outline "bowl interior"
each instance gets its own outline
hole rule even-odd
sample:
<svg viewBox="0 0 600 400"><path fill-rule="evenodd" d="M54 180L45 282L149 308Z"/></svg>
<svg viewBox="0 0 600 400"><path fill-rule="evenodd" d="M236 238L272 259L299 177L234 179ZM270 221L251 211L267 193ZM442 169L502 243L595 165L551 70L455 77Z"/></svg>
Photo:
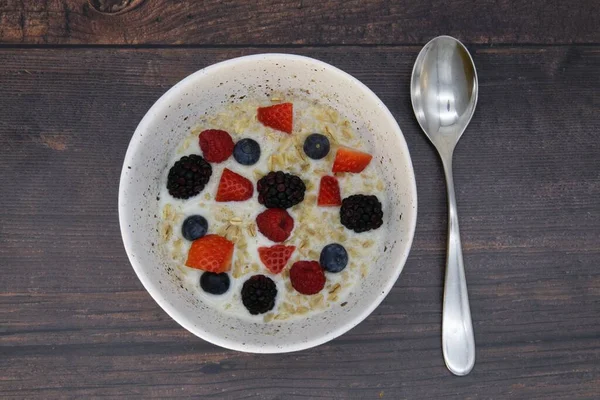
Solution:
<svg viewBox="0 0 600 400"><path fill-rule="evenodd" d="M224 347L249 352L282 352L298 350L318 345L344 333L362 320L380 303L396 281L403 267L411 245L416 221L416 187L409 152L399 127L385 106L367 87L349 75L325 63L305 57L280 54L267 54L238 58L211 66L189 76L172 88L155 103L140 123L132 139L125 158L120 182L119 205L120 224L126 250L134 269L147 290L168 314L188 330L204 339ZM212 113L228 102L246 96L266 99L271 90L295 93L314 98L335 108L351 122L370 148L376 163L380 164L386 186L387 208L382 229L387 229L386 249L363 282L355 286L344 307L338 305L307 319L279 322L254 323L215 312L191 292L183 289L167 258L160 249L158 227L160 213L157 196L169 158L178 144L202 115Z"/></svg>

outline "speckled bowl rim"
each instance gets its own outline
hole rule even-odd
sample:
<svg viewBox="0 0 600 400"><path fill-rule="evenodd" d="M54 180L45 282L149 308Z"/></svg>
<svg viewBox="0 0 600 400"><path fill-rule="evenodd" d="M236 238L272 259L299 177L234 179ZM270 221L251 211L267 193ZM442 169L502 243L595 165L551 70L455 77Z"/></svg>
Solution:
<svg viewBox="0 0 600 400"><path fill-rule="evenodd" d="M281 53L264 53L238 57L210 65L193 73L177 83L155 102L139 123L128 146L121 173L119 189L119 220L122 238L130 263L142 284L151 296L168 315L187 330L202 339L222 347L236 351L256 353L283 353L304 350L323 344L349 331L369 316L381 303L391 290L398 279L404 267L414 239L417 215L417 191L413 165L405 138L397 122L389 110L374 92L356 78L340 69L322 61L310 57ZM361 89L365 99L377 106L393 128L399 140L399 145L407 158L411 185L409 191L414 212L410 216L409 227L404 238L407 242L406 249L401 258L397 260L395 270L375 300L359 314L335 330L321 336L315 335L314 339L290 344L284 348L273 346L250 347L246 344L216 336L194 325L165 298L159 286L155 285L146 273L143 267L132 253L133 239L127 228L124 216L126 209L123 201L126 184L127 165L131 164L138 146L142 146L141 133L147 130L154 113L164 102L168 102L174 94L184 89L191 82L217 70L234 67L239 64L255 60L269 60L276 61L301 61L323 69L334 74L340 74Z"/></svg>

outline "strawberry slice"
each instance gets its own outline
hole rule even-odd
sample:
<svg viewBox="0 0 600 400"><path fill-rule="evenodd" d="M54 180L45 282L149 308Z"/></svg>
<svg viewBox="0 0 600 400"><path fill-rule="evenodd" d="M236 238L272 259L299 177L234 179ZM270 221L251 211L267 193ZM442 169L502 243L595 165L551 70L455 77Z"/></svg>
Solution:
<svg viewBox="0 0 600 400"><path fill-rule="evenodd" d="M189 251L185 265L189 267L215 273L221 273L230 270L234 246L233 242L221 236L213 234L208 234L194 241Z"/></svg>
<svg viewBox="0 0 600 400"><path fill-rule="evenodd" d="M267 107L259 107L257 111L257 119L264 125L291 135L292 132L293 124L293 103L283 103Z"/></svg>
<svg viewBox="0 0 600 400"><path fill-rule="evenodd" d="M199 144L204 156L205 160L209 162L219 163L225 161L232 155L234 148L234 143L228 132L221 130L210 129L201 132L199 136Z"/></svg>
<svg viewBox="0 0 600 400"><path fill-rule="evenodd" d="M284 268L290 258L292 254L295 250L295 246L276 245L269 247L259 247L258 250L259 256L261 260L265 266L271 273L276 274L280 273Z"/></svg>
<svg viewBox="0 0 600 400"><path fill-rule="evenodd" d="M226 168L225 168L221 176L215 200L218 202L239 201L247 200L251 198L254 190L252 182L240 175Z"/></svg>
<svg viewBox="0 0 600 400"><path fill-rule="evenodd" d="M363 171L371 161L372 157L370 154L348 148L343 147L338 149L336 155L332 170L332 172L347 172L358 173Z"/></svg>
<svg viewBox="0 0 600 400"><path fill-rule="evenodd" d="M322 176L320 183L320 187L318 197L318 206L339 206L342 204L340 190L338 181L335 177L329 176Z"/></svg>

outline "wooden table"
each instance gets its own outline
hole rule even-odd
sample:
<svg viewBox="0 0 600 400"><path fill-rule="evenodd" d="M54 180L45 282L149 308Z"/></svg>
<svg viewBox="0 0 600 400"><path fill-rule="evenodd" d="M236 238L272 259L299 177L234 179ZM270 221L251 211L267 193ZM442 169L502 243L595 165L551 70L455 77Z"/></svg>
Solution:
<svg viewBox="0 0 600 400"><path fill-rule="evenodd" d="M135 398L383 399L592 399L600 396L600 5L595 0L565 2L541 0L417 1L410 0L284 1L134 1L118 13L100 13L110 1L61 0L0 0L0 389L0 399ZM281 355L253 355L224 350L197 338L172 321L146 293L129 264L120 237L117 212L117 189L122 160L135 126L154 101L181 78L216 61L259 52L289 52L318 58L346 70L372 88L390 108L403 130L413 158L419 197L419 215L414 245L403 273L384 303L359 326L334 341L311 350ZM408 82L415 57L427 39L446 33L463 40L471 50L481 80L478 110L455 154L455 175L465 261L477 347L477 364L469 377L455 378L444 367L440 343L441 300L445 259L446 209L443 177L439 160L412 116Z"/></svg>

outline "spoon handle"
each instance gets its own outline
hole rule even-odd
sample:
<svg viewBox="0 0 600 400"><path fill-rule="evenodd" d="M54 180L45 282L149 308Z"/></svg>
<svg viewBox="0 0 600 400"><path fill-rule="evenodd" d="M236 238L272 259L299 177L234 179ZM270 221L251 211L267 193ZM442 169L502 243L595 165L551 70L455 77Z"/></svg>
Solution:
<svg viewBox="0 0 600 400"><path fill-rule="evenodd" d="M475 346L463 260L452 170L452 158L450 154L443 162L447 185L448 199L448 235L447 258L443 304L442 337L442 345L445 362L447 367L453 374L461 376L466 375L472 370L475 362Z"/></svg>

